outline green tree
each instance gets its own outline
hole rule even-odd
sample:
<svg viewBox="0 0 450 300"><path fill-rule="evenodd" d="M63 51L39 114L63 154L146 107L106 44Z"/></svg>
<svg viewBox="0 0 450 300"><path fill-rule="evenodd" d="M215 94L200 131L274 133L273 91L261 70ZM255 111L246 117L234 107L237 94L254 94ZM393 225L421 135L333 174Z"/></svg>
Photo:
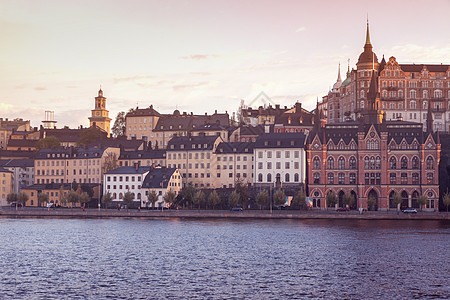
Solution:
<svg viewBox="0 0 450 300"><path fill-rule="evenodd" d="M372 196L370 196L367 201L368 208L370 211L370 209L375 207L376 201L376 199Z"/></svg>
<svg viewBox="0 0 450 300"><path fill-rule="evenodd" d="M29 198L27 193L23 192L20 192L17 196L17 202L23 205L21 206L24 207Z"/></svg>
<svg viewBox="0 0 450 300"><path fill-rule="evenodd" d="M97 142L97 141L106 139L107 135L108 134L96 126L92 126L82 131L77 141L77 145L80 146L84 146Z"/></svg>
<svg viewBox="0 0 450 300"><path fill-rule="evenodd" d="M103 160L103 165L102 169L103 173L106 173L119 167L118 161L118 157L116 153L114 152L107 152L105 155L104 162Z"/></svg>
<svg viewBox="0 0 450 300"><path fill-rule="evenodd" d="M291 200L291 206L295 207L296 208L304 207L305 203L306 196L304 192L303 187L294 197L292 202Z"/></svg>
<svg viewBox="0 0 450 300"><path fill-rule="evenodd" d="M122 200L127 206L127 208L131 206L133 204L134 198L131 192L129 191L127 191L124 195Z"/></svg>
<svg viewBox="0 0 450 300"><path fill-rule="evenodd" d="M279 190L275 193L274 198L274 203L276 206L280 206L285 204L286 202L286 197L285 193L281 190Z"/></svg>
<svg viewBox="0 0 450 300"><path fill-rule="evenodd" d="M231 207L235 207L237 204L239 200L240 195L239 194L235 189L230 195L228 201L229 199L229 206Z"/></svg>
<svg viewBox="0 0 450 300"><path fill-rule="evenodd" d="M152 208L154 209L156 201L158 200L158 195L155 190L151 190L148 194L147 196L148 202L152 203Z"/></svg>
<svg viewBox="0 0 450 300"><path fill-rule="evenodd" d="M205 199L205 195L203 191L201 190L200 190L195 193L195 201L198 207L199 210L200 208L200 206L204 203Z"/></svg>
<svg viewBox="0 0 450 300"><path fill-rule="evenodd" d="M18 195L16 193L12 192L8 194L7 195L7 202L11 204L12 203L17 202Z"/></svg>
<svg viewBox="0 0 450 300"><path fill-rule="evenodd" d="M84 192L79 195L79 199L80 203L84 204L82 205L85 206L91 199L88 193L86 192Z"/></svg>
<svg viewBox="0 0 450 300"><path fill-rule="evenodd" d="M420 206L421 211L424 205L425 206L428 200L428 197L426 195L422 195L418 197L417 201Z"/></svg>
<svg viewBox="0 0 450 300"><path fill-rule="evenodd" d="M350 208L352 207L355 202L355 198L353 194L352 195L350 191L348 191L344 194L343 199L344 204Z"/></svg>
<svg viewBox="0 0 450 300"><path fill-rule="evenodd" d="M220 198L216 191L217 190L213 190L209 195L209 201L213 208L214 210L216 206L220 201Z"/></svg>
<svg viewBox="0 0 450 300"><path fill-rule="evenodd" d="M326 195L326 199L327 207L331 207L335 206L337 202L337 198L336 194L332 191L331 191Z"/></svg>
<svg viewBox="0 0 450 300"><path fill-rule="evenodd" d="M107 208L110 203L111 203L113 199L111 194L109 191L105 193L102 198L102 202Z"/></svg>
<svg viewBox="0 0 450 300"><path fill-rule="evenodd" d="M43 138L38 141L35 146L38 150L43 149L55 149L60 147L60 140L54 136L50 136Z"/></svg>
<svg viewBox="0 0 450 300"><path fill-rule="evenodd" d="M189 183L188 185L183 188L182 193L183 201L188 205L190 204L192 209L192 207L195 199L196 188L191 184L193 183Z"/></svg>
<svg viewBox="0 0 450 300"><path fill-rule="evenodd" d="M118 113L116 117L112 129L111 127L112 136L116 138L118 138L126 135L126 120L125 116L126 116L124 111L122 111Z"/></svg>
<svg viewBox="0 0 450 300"><path fill-rule="evenodd" d="M64 185L61 185L59 191L59 205L61 205L61 206L66 204L66 202L64 194Z"/></svg>
<svg viewBox="0 0 450 300"><path fill-rule="evenodd" d="M76 191L72 190L67 194L67 196L66 198L69 203L71 203L71 207L73 208L79 201L80 200L80 196Z"/></svg>
<svg viewBox="0 0 450 300"><path fill-rule="evenodd" d="M173 203L176 196L175 192L170 189L164 196L164 198L163 196L165 202L170 205L171 204Z"/></svg>
<svg viewBox="0 0 450 300"><path fill-rule="evenodd" d="M269 202L270 198L268 193L267 190L263 190L259 192L256 197L256 203L260 206L260 210L261 209L269 204Z"/></svg>
<svg viewBox="0 0 450 300"><path fill-rule="evenodd" d="M447 209L447 213L449 212L450 200L450 194L447 192L446 192L443 197L443 203L444 205ZM426 204L426 201L425 202Z"/></svg>
<svg viewBox="0 0 450 300"><path fill-rule="evenodd" d="M402 203L402 199L401 195L397 192L394 192L393 199L393 203L397 208L398 211L400 208L400 204Z"/></svg>
<svg viewBox="0 0 450 300"><path fill-rule="evenodd" d="M243 208L247 206L247 203L250 197L249 195L248 186L244 183L243 179L237 179L235 183L235 189L236 191L240 196L239 202Z"/></svg>
<svg viewBox="0 0 450 300"><path fill-rule="evenodd" d="M41 204L48 203L49 201L49 195L46 193L42 192L38 194L38 202Z"/></svg>

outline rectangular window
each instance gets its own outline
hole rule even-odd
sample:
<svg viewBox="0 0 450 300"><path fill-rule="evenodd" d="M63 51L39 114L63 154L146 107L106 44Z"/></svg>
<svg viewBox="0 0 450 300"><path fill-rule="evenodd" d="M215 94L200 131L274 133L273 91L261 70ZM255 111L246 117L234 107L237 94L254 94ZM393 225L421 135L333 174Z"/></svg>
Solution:
<svg viewBox="0 0 450 300"><path fill-rule="evenodd" d="M281 162L276 162L276 169L281 169Z"/></svg>

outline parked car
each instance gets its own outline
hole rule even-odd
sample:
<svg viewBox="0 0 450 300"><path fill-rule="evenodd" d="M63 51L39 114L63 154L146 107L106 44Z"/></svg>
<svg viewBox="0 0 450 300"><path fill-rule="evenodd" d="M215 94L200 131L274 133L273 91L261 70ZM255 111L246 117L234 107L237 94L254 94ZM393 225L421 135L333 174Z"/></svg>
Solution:
<svg viewBox="0 0 450 300"><path fill-rule="evenodd" d="M414 208L407 208L401 211L404 213L411 213L416 214L417 212L418 211Z"/></svg>
<svg viewBox="0 0 450 300"><path fill-rule="evenodd" d="M349 208L340 208L342 207L338 208L335 210L339 212L344 212L349 211Z"/></svg>
<svg viewBox="0 0 450 300"><path fill-rule="evenodd" d="M12 207L16 207L17 204L17 207L22 207L22 204L20 203L12 202L10 206Z"/></svg>
<svg viewBox="0 0 450 300"><path fill-rule="evenodd" d="M243 208L241 207L234 207L229 210L231 211L243 211Z"/></svg>

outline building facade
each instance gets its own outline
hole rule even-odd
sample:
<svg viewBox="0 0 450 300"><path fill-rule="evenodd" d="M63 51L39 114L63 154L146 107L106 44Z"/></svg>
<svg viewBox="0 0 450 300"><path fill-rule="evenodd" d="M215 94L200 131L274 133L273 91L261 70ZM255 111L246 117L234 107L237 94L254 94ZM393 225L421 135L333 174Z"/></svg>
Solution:
<svg viewBox="0 0 450 300"><path fill-rule="evenodd" d="M7 159L5 160L0 160L0 166L12 172L13 176L13 191L18 194L24 186L25 187L34 184L34 159Z"/></svg>
<svg viewBox="0 0 450 300"><path fill-rule="evenodd" d="M234 188L237 183L248 186L253 185L253 143L240 142L226 143L223 142L218 145L214 154L215 163L217 170L215 175L216 179L214 188Z"/></svg>
<svg viewBox="0 0 450 300"><path fill-rule="evenodd" d="M0 206L4 206L8 205L7 200L7 195L12 192L13 192L13 173L10 171L6 169L0 167Z"/></svg>

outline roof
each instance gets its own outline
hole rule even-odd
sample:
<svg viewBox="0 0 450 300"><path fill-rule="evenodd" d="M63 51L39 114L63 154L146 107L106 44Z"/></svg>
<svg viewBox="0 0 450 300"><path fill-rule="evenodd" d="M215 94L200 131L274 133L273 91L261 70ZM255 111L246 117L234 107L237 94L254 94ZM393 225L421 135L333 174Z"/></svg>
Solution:
<svg viewBox="0 0 450 300"><path fill-rule="evenodd" d="M1 150L0 148L0 158L10 157L27 158L31 158L35 157L36 153L35 151L19 150Z"/></svg>
<svg viewBox="0 0 450 300"><path fill-rule="evenodd" d="M254 144L254 148L303 148L305 141L305 137L304 133L266 133L259 136Z"/></svg>
<svg viewBox="0 0 450 300"><path fill-rule="evenodd" d="M28 190L60 190L62 185L64 190L68 190L72 188L72 183L49 183L47 184L35 184L20 188L23 190L23 189ZM82 186L88 186L93 188L101 185L99 184L101 183L81 183Z"/></svg>
<svg viewBox="0 0 450 300"><path fill-rule="evenodd" d="M142 108L144 109L137 108L131 111L126 114L126 117L147 116L161 116L161 114L154 109L153 110L153 105L151 105L147 108Z"/></svg>
<svg viewBox="0 0 450 300"><path fill-rule="evenodd" d="M9 139L8 142L7 146L9 147L13 147L30 148L34 148L38 140L20 139Z"/></svg>
<svg viewBox="0 0 450 300"><path fill-rule="evenodd" d="M223 154L238 153L243 154L247 153L252 154L253 152L254 143L242 142L232 142L226 143L228 142L221 142L217 147L215 153L218 154Z"/></svg>
<svg viewBox="0 0 450 300"><path fill-rule="evenodd" d="M190 131L196 132L199 131L223 131L228 129L228 126L226 126L214 123L215 124L206 124L196 127Z"/></svg>
<svg viewBox="0 0 450 300"><path fill-rule="evenodd" d="M264 133L265 132L264 125L260 125L256 126L241 126L240 129L240 136L258 136Z"/></svg>
<svg viewBox="0 0 450 300"><path fill-rule="evenodd" d="M427 70L430 72L447 72L447 71L450 67L450 65L436 64L399 64L400 68L405 72L421 72L424 67L426 66Z"/></svg>
<svg viewBox="0 0 450 300"><path fill-rule="evenodd" d="M125 139L119 139L109 138L104 140L98 141L94 143L89 144L88 147L93 147L97 146L99 148L113 147L118 148L122 148L126 150L137 150L143 146L146 142L143 140L133 139L129 140Z"/></svg>
<svg viewBox="0 0 450 300"><path fill-rule="evenodd" d="M303 110L301 113L285 113L280 115L275 118L275 126L282 124L282 125L287 126L312 126L313 124L313 114L306 112L306 114Z"/></svg>
<svg viewBox="0 0 450 300"><path fill-rule="evenodd" d="M42 149L37 152L35 159L45 159L49 158L56 159L60 158L61 159L70 159L89 158L93 158L97 157L100 158L105 150L110 147L104 147L100 148L94 147L87 148L77 147L78 148L73 147L65 148L61 147L56 149Z"/></svg>
<svg viewBox="0 0 450 300"><path fill-rule="evenodd" d="M5 173L12 173L12 172L2 167L0 167L0 172Z"/></svg>
<svg viewBox="0 0 450 300"><path fill-rule="evenodd" d="M171 177L177 169L175 168L158 167L150 170L148 174L146 176L142 185L142 188L167 188L169 181Z"/></svg>
<svg viewBox="0 0 450 300"><path fill-rule="evenodd" d="M166 150L167 151L191 150L213 150L214 144L217 139L222 139L218 136L205 136L199 135L201 136L190 136L174 137L169 141Z"/></svg>
<svg viewBox="0 0 450 300"><path fill-rule="evenodd" d="M166 150L162 149L157 149L153 150L149 149L150 150L126 151L121 151L119 159L165 159L166 155Z"/></svg>
<svg viewBox="0 0 450 300"><path fill-rule="evenodd" d="M137 168L134 166L123 166L110 171L105 173L106 174L143 174L149 171L150 171L151 167L149 166L138 166Z"/></svg>
<svg viewBox="0 0 450 300"><path fill-rule="evenodd" d="M34 167L34 159L1 159L0 162L0 166L5 167L23 167L21 168L30 167Z"/></svg>
<svg viewBox="0 0 450 300"><path fill-rule="evenodd" d="M190 115L186 114L180 115L165 115L160 117L153 131L165 131L184 130L182 131L194 130L202 126L206 125L210 125L229 126L229 117L227 113L223 114L218 114L216 113L212 115Z"/></svg>

